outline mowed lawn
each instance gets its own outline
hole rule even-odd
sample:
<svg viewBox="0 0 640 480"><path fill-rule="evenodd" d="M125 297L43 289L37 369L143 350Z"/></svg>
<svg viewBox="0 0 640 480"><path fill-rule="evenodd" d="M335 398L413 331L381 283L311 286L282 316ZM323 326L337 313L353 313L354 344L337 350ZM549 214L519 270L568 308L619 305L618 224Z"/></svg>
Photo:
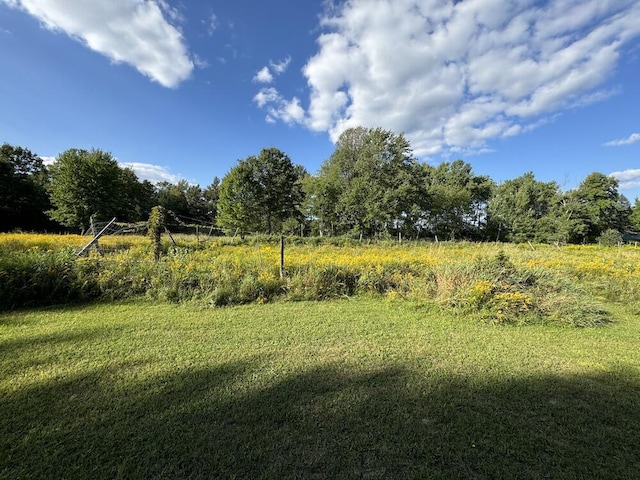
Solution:
<svg viewBox="0 0 640 480"><path fill-rule="evenodd" d="M478 324L466 318L403 302L358 298L349 300L311 303L279 303L216 309L195 306L136 302L56 308L0 315L0 477L16 479L278 478L554 478L638 479L640 468L640 317L637 311L614 306L617 322L601 328L585 329L544 326L501 327Z"/></svg>

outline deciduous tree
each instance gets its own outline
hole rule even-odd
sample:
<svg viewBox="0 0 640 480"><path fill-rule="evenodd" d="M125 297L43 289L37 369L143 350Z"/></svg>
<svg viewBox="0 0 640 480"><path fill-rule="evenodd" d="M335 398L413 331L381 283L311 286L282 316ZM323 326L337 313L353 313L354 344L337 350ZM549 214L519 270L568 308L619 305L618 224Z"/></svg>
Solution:
<svg viewBox="0 0 640 480"><path fill-rule="evenodd" d="M518 178L506 181L497 187L489 203L488 209L491 220L497 227L497 237L502 240L504 239L519 242L544 240L537 237L541 220L549 214L552 208L554 200L560 192L559 187L556 182L541 182L536 180L532 172L528 172Z"/></svg>
<svg viewBox="0 0 640 480"><path fill-rule="evenodd" d="M415 225L415 214L424 198L421 177L422 170L412 154L409 143L404 136L380 129L367 129L359 127L346 130L337 141L335 151L328 160L324 162L317 176L311 183L312 204L309 211L323 225L337 226L339 234L349 232L369 235L390 234L400 229L413 229Z"/></svg>
<svg viewBox="0 0 640 480"><path fill-rule="evenodd" d="M594 172L587 176L573 193L575 199L579 207L579 215L585 224L584 241L590 243L595 241L604 232L609 229L613 229L622 232L628 224L631 208L628 200L618 192L618 180L598 172Z"/></svg>
<svg viewBox="0 0 640 480"><path fill-rule="evenodd" d="M252 156L240 161L223 179L220 185L218 208L218 222L221 227L233 230L273 233L282 230L283 223L288 219L301 217L300 209L303 198L302 178L305 174L304 169L295 166L287 155L275 148L262 149L258 156Z"/></svg>
<svg viewBox="0 0 640 480"><path fill-rule="evenodd" d="M480 237L487 218L487 205L495 184L489 177L475 175L470 165L459 159L451 163L445 162L430 170L427 176L427 190L430 200L428 211L427 221L433 233L441 238L452 239L464 237L472 239Z"/></svg>
<svg viewBox="0 0 640 480"><path fill-rule="evenodd" d="M6 231L18 228L28 230L37 230L50 227L51 223L44 212L50 208L46 187L48 179L47 170L41 158L25 148L4 143L0 148L0 231Z"/></svg>
<svg viewBox="0 0 640 480"><path fill-rule="evenodd" d="M50 197L53 208L48 212L51 218L69 227L85 229L89 226L91 216L103 220L116 216L126 208L127 196L125 179L131 179L131 174L124 174L117 162L110 153L95 149L89 151L81 149L69 149L59 155L56 162L50 167L51 180L50 187Z"/></svg>

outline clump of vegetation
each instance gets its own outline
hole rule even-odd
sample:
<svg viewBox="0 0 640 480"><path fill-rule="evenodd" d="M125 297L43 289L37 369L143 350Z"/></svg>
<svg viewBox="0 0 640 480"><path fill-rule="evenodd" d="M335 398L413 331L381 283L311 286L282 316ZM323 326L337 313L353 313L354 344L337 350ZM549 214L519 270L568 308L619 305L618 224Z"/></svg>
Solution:
<svg viewBox="0 0 640 480"><path fill-rule="evenodd" d="M153 245L154 257L156 261L160 259L162 252L162 244L161 239L166 223L166 209L160 206L155 206L151 211L148 223L149 224L148 235L151 239L152 245Z"/></svg>
<svg viewBox="0 0 640 480"><path fill-rule="evenodd" d="M447 287L436 292L440 300L491 323L506 324L554 323L582 327L600 326L610 321L610 315L583 290L551 271L527 267L517 267L504 252L500 251L492 259L480 258L469 268L456 267L448 271Z"/></svg>
<svg viewBox="0 0 640 480"><path fill-rule="evenodd" d="M74 251L70 249L64 249L52 251L34 248L24 251L8 251L0 248L0 310L84 301L97 297L99 293L95 281L95 277L91 275L85 276L80 274Z"/></svg>
<svg viewBox="0 0 640 480"><path fill-rule="evenodd" d="M619 246L622 242L622 236L618 230L612 229L607 229L599 236L597 240L600 245L605 246Z"/></svg>

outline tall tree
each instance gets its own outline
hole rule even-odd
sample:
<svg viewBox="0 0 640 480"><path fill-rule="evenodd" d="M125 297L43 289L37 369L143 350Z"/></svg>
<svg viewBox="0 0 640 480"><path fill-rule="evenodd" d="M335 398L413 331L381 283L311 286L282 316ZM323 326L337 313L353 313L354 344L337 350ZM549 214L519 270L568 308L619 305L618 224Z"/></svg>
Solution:
<svg viewBox="0 0 640 480"><path fill-rule="evenodd" d="M217 222L220 227L234 232L238 230L243 237L245 233L257 231L260 224L259 189L255 182L253 169L249 162L245 160L237 163L223 178L220 185Z"/></svg>
<svg viewBox="0 0 640 480"><path fill-rule="evenodd" d="M208 223L212 221L212 209L215 208L207 197L207 193L198 185L189 184L186 180L181 180L174 184L167 182L158 183L158 190L156 196L156 203L180 218L186 223L194 223L201 222Z"/></svg>
<svg viewBox="0 0 640 480"><path fill-rule="evenodd" d="M586 231L586 223L581 217L581 205L575 196L573 190L568 192L558 192L550 201L551 206L547 215L540 219L537 226L536 235L540 241L559 244L572 243L577 243L581 242Z"/></svg>
<svg viewBox="0 0 640 480"><path fill-rule="evenodd" d="M560 191L556 182L541 182L536 180L532 172L528 172L518 178L506 181L497 187L489 203L488 209L491 220L497 227L497 238L520 242L545 240L538 236L540 221L550 213L553 203Z"/></svg>
<svg viewBox="0 0 640 480"><path fill-rule="evenodd" d="M618 180L598 172L594 172L587 176L573 193L575 200L579 206L579 214L585 225L583 241L588 242L594 242L605 230L612 229L622 232L628 224L631 207L628 200L618 192Z"/></svg>
<svg viewBox="0 0 640 480"><path fill-rule="evenodd" d="M344 131L337 142L335 151L323 165L310 186L313 200L309 211L324 224L338 225L341 233L351 232L369 235L388 234L400 229L411 231L415 226L415 216L424 197L422 188L421 169L412 154L409 143L404 136L380 129L368 129L357 127Z"/></svg>
<svg viewBox="0 0 640 480"><path fill-rule="evenodd" d="M118 220L126 222L135 222L145 220L149 217L151 209L155 204L155 186L147 180L140 182L134 171L129 168L124 168L120 170L121 178L121 196L120 207L116 213Z"/></svg>
<svg viewBox="0 0 640 480"><path fill-rule="evenodd" d="M172 183L166 181L157 183L156 204L178 216L187 216L189 212L189 206L187 201L186 192L189 187L187 180L182 180L176 183Z"/></svg>
<svg viewBox="0 0 640 480"><path fill-rule="evenodd" d="M640 198L636 198L633 206L631 214L629 216L629 227L633 232L640 233Z"/></svg>
<svg viewBox="0 0 640 480"><path fill-rule="evenodd" d="M89 226L91 215L103 221L116 215L124 209L126 200L124 175L117 162L110 153L95 149L90 151L79 149L69 149L59 155L56 162L50 167L51 180L50 187L50 199L53 207L48 213L51 218L69 227L85 229Z"/></svg>
<svg viewBox="0 0 640 480"><path fill-rule="evenodd" d="M217 218L218 210L218 204L220 192L220 179L216 176L208 187L204 189L203 194L206 206L206 212L207 221L210 222L215 223Z"/></svg>
<svg viewBox="0 0 640 480"><path fill-rule="evenodd" d="M251 157L247 160L252 166L254 174L254 184L258 186L260 208L266 218L266 232L271 233L282 228L282 223L288 219L300 216L300 208L303 198L301 180L305 173L303 169L296 167L288 156L276 148L268 148L262 150L257 157Z"/></svg>
<svg viewBox="0 0 640 480"><path fill-rule="evenodd" d="M17 228L29 230L38 230L51 227L52 225L44 212L50 208L46 187L48 179L47 170L43 163L41 158L25 148L4 143L0 148L0 231L7 231Z"/></svg>
<svg viewBox="0 0 640 480"><path fill-rule="evenodd" d="M287 155L276 148L268 148L262 150L258 156L252 156L240 161L223 179L220 186L220 194L218 206L219 223L223 228L239 229L247 231L260 231L271 233L282 230L283 223L288 219L301 217L300 208L303 199L302 178L305 174L304 169L295 166Z"/></svg>
<svg viewBox="0 0 640 480"><path fill-rule="evenodd" d="M480 237L487 218L487 207L488 201L495 186L493 181L487 176L480 176L473 174L471 166L461 160L457 160L452 163L445 162L430 171L427 177L427 189L430 199L428 221L434 234L444 238L455 239L461 237L476 239Z"/></svg>

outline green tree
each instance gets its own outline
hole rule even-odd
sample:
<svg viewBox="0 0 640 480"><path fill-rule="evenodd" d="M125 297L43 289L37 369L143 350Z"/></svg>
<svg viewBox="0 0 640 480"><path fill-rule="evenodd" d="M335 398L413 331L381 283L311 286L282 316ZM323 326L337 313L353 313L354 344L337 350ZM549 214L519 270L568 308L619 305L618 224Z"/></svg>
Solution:
<svg viewBox="0 0 640 480"><path fill-rule="evenodd" d="M304 185L306 197L305 208L305 213L317 226L317 230L321 235L343 233L356 225L361 211L353 212L344 197L345 193L356 175L355 171L357 159L362 149L367 130L362 127L348 129L342 133L336 144L336 149L329 159L323 162L317 175L309 178Z"/></svg>
<svg viewBox="0 0 640 480"><path fill-rule="evenodd" d="M329 225L340 233L352 232L368 235L391 234L399 230L407 232L415 229L417 213L424 198L421 176L422 170L412 154L409 143L404 136L380 129L368 129L357 127L344 131L337 142L335 151L328 160L323 163L317 176L309 182L308 194L310 198L309 213L323 226Z"/></svg>
<svg viewBox="0 0 640 480"><path fill-rule="evenodd" d="M489 202L488 211L492 222L497 230L496 237L517 242L534 241L545 241L544 235L541 235L540 227L545 224L542 220L549 215L560 191L559 187L556 182L541 182L536 180L532 171L512 180L508 180L496 187L494 193Z"/></svg>
<svg viewBox="0 0 640 480"><path fill-rule="evenodd" d="M302 180L305 174L304 169L295 166L287 155L275 148L262 149L258 156L252 156L240 161L223 179L220 185L218 208L218 222L221 227L234 230L249 231L259 231L269 233L281 231L285 221L291 218L301 219L300 207L303 199Z"/></svg>
<svg viewBox="0 0 640 480"><path fill-rule="evenodd" d="M176 183L172 183L166 181L157 183L156 204L178 216L187 216L189 212L189 206L187 201L186 192L189 187L187 180L182 180Z"/></svg>
<svg viewBox="0 0 640 480"><path fill-rule="evenodd" d="M220 192L220 179L216 176L208 187L204 189L203 196L205 201L206 209L206 217L208 222L215 223L217 218L218 210L218 204Z"/></svg>
<svg viewBox="0 0 640 480"><path fill-rule="evenodd" d="M629 228L634 232L640 233L640 198L636 198L630 215L629 216Z"/></svg>
<svg viewBox="0 0 640 480"><path fill-rule="evenodd" d="M623 232L628 224L631 207L628 200L618 192L618 180L598 172L594 172L587 176L573 193L575 201L578 206L579 217L584 223L583 241L589 243L595 242L600 235L607 230L611 229Z"/></svg>
<svg viewBox="0 0 640 480"><path fill-rule="evenodd" d="M46 187L48 180L47 170L43 163L41 158L25 148L4 143L0 148L0 231L7 231L17 228L29 230L39 230L45 228L51 228L52 225L44 212L50 208Z"/></svg>
<svg viewBox="0 0 640 480"><path fill-rule="evenodd" d="M156 203L174 214L185 223L211 223L215 217L217 200L212 201L217 195L216 189L220 187L213 185L204 190L198 185L189 184L186 180L181 180L176 183L163 182L158 184L158 190L156 196Z"/></svg>
<svg viewBox="0 0 640 480"><path fill-rule="evenodd" d="M259 207L266 220L266 232L271 233L282 230L282 224L288 219L301 217L300 208L303 198L303 194L301 182L303 177L306 173L301 167L296 167L287 155L275 148L262 149L258 157L250 157L248 160L254 170L254 183L258 188Z"/></svg>
<svg viewBox="0 0 640 480"><path fill-rule="evenodd" d="M551 208L547 215L538 221L537 235L540 240L555 244L578 243L583 239L586 229L586 224L581 217L581 205L578 201L572 190L568 192L558 192L551 201Z"/></svg>
<svg viewBox="0 0 640 480"><path fill-rule="evenodd" d="M338 216L336 212L336 206L340 195L339 184L337 181L333 181L328 176L320 174L316 176L312 175L307 176L303 181L302 185L304 193L304 200L302 210L304 215L311 226L312 233L320 236L329 235L334 235L339 222Z"/></svg>
<svg viewBox="0 0 640 480"><path fill-rule="evenodd" d="M242 237L245 233L256 231L260 221L260 210L259 187L255 182L253 168L247 160L241 161L229 171L221 181L219 192L218 211L217 222L219 226L232 232L239 231Z"/></svg>
<svg viewBox="0 0 640 480"><path fill-rule="evenodd" d="M95 149L90 151L79 149L69 149L59 155L56 162L50 167L51 180L50 187L50 198L53 207L48 213L51 218L66 226L71 227L85 229L89 226L91 216L101 220L105 220L115 216L125 209L127 198L125 176L131 178L131 174L124 174L116 161L110 153Z"/></svg>
<svg viewBox="0 0 640 480"><path fill-rule="evenodd" d="M487 215L487 209L488 201L495 186L493 181L489 177L473 175L471 166L461 160L457 160L452 163L444 162L434 169L430 169L427 179L427 190L430 199L427 223L431 226L434 234L442 238L454 239L464 237L474 239L481 237Z"/></svg>
<svg viewBox="0 0 640 480"><path fill-rule="evenodd" d="M121 192L122 197L120 202L120 206L116 214L119 221L128 222L136 222L146 220L148 217L152 208L155 204L155 200L156 190L154 185L147 180L140 182L134 171L129 168L121 168L120 172Z"/></svg>

